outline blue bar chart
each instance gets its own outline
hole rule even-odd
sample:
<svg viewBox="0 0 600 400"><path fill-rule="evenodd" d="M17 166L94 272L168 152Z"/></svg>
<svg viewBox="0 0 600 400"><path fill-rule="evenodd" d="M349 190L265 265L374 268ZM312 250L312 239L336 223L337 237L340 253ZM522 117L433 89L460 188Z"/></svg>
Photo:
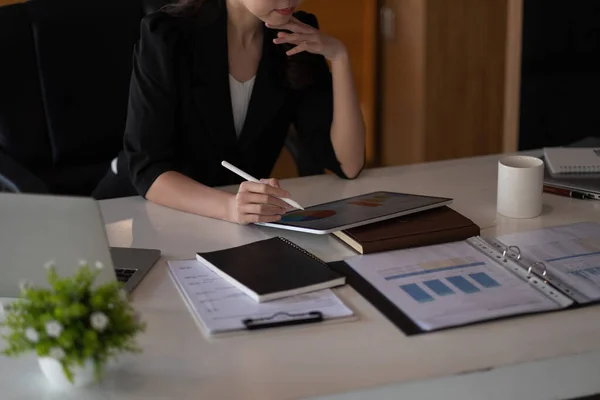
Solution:
<svg viewBox="0 0 600 400"><path fill-rule="evenodd" d="M480 289L466 279L465 277L461 276L455 276L447 278L447 280L464 293L469 294L480 292Z"/></svg>
<svg viewBox="0 0 600 400"><path fill-rule="evenodd" d="M455 293L452 289L438 279L434 279L436 280L430 280L422 282L430 289L437 294L437 295L442 296L450 295Z"/></svg>
<svg viewBox="0 0 600 400"><path fill-rule="evenodd" d="M491 288L500 286L500 284L484 272L478 272L480 273L475 273L469 274L469 278L470 277L482 286L486 288Z"/></svg>
<svg viewBox="0 0 600 400"><path fill-rule="evenodd" d="M408 284L406 285L401 285L400 288L402 289L415 300L420 303L429 302L436 300L425 291L417 284Z"/></svg>
<svg viewBox="0 0 600 400"><path fill-rule="evenodd" d="M485 272L478 272L476 273L471 273L465 276L459 275L436 279L431 279L416 283L405 284L399 286L402 290L419 303L426 303L435 301L437 299L448 296L452 296L460 293L469 295L479 293L488 289L493 289L502 285ZM598 268L597 274L600 275L600 268Z"/></svg>

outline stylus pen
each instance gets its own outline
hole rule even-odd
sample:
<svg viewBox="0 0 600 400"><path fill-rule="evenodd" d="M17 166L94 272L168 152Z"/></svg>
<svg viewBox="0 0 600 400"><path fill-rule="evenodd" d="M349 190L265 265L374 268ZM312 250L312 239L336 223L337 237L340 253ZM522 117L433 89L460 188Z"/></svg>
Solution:
<svg viewBox="0 0 600 400"><path fill-rule="evenodd" d="M231 164L226 161L222 161L221 165L248 181L260 183L260 181L238 168ZM305 209L293 200L288 198L280 198L285 202L295 208L303 210Z"/></svg>

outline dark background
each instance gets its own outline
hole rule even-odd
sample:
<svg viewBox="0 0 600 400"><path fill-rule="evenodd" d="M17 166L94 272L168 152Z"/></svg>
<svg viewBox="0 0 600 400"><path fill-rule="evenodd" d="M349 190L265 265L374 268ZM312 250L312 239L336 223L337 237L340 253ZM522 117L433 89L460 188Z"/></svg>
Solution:
<svg viewBox="0 0 600 400"><path fill-rule="evenodd" d="M523 0L523 27L519 149L524 150L548 146L562 146L586 137L600 137L600 0Z"/></svg>

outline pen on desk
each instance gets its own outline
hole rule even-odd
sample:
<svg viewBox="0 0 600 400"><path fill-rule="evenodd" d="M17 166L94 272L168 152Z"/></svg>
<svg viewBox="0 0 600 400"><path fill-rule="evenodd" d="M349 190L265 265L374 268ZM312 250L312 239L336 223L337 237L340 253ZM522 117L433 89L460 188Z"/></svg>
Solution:
<svg viewBox="0 0 600 400"><path fill-rule="evenodd" d="M255 182L259 183L260 181L252 176L231 164L226 161L222 161L221 165L233 172L244 179L248 181ZM280 198L285 202L293 207L299 209L304 210L304 208L294 200L287 198Z"/></svg>
<svg viewBox="0 0 600 400"><path fill-rule="evenodd" d="M587 194L582 192L574 191L567 189L555 187L544 185L543 188L544 192L558 195L568 197L580 199L590 199L591 197Z"/></svg>

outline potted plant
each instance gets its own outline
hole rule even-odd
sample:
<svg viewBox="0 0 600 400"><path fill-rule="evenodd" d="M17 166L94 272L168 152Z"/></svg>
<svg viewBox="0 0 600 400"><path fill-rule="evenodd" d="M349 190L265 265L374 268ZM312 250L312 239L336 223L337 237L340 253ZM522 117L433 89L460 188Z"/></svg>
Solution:
<svg viewBox="0 0 600 400"><path fill-rule="evenodd" d="M145 330L145 325L139 318L130 304L120 282L116 281L94 286L94 281L103 265L97 261L93 267L83 260L73 277L60 277L55 269L54 263L50 262L45 266L48 271L48 288L36 288L23 283L21 287L21 296L6 308L5 319L1 324L7 332L3 337L7 344L2 353L7 356L15 357L27 352L36 352L43 373L53 386L83 386L99 380L103 374L107 362L122 352L141 352L135 342L135 336Z"/></svg>

